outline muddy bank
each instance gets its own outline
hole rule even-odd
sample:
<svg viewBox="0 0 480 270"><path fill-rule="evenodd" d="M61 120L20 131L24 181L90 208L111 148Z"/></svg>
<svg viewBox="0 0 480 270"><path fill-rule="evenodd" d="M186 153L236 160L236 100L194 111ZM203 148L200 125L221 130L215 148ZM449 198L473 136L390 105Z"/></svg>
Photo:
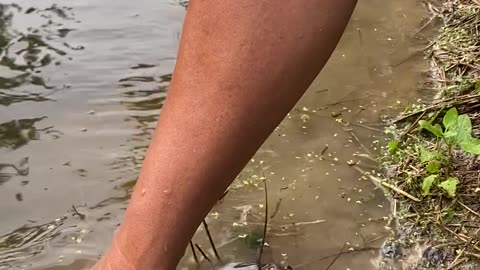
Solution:
<svg viewBox="0 0 480 270"><path fill-rule="evenodd" d="M395 205L396 237L392 242L399 247L393 260L406 261L409 255L411 260L403 266L407 269L478 269L480 260L480 206L479 202L480 196L480 57L480 3L476 1L455 1L427 4L431 17L423 27L438 27L438 33L424 51L431 64L430 78L424 84L424 91L432 96L409 106L396 119L389 121L390 125L386 131L392 138L386 146L381 162L384 168L383 180L370 174L370 178L378 182L390 191Z"/></svg>

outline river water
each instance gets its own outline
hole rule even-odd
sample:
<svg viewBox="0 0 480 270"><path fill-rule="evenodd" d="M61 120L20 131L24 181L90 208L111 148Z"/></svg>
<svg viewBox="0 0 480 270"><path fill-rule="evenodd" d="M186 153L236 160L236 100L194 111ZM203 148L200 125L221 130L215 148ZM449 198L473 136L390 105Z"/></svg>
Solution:
<svg viewBox="0 0 480 270"><path fill-rule="evenodd" d="M22 0L12 2L0 0L0 43L1 49L0 72L0 269L81 269L98 258L107 248L113 232L121 221L156 120L164 101L174 65L186 4L180 1L128 0L79 1ZM375 269L380 245L391 232L386 228L390 205L382 191L369 181L361 178L360 173L347 163L360 163L366 171L376 166L364 154L377 155L381 136L380 118L398 103L418 99L417 85L427 67L421 57L414 57L425 42L416 35L424 16L423 6L415 0L364 0L359 3L351 22L332 58L302 100L276 130L241 174L228 193L207 218L215 242L223 258L254 262L256 240L261 234L265 206L262 179L268 179L269 223L267 258L303 269L325 269L340 251L358 250L341 255L330 269ZM201 227L193 240L210 252L206 235ZM195 269L191 252L187 251L179 269Z"/></svg>

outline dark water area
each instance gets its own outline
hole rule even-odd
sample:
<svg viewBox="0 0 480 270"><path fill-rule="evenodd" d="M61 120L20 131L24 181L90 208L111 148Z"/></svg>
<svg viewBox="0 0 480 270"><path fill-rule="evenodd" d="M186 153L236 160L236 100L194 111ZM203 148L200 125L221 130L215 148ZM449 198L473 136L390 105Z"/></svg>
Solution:
<svg viewBox="0 0 480 270"><path fill-rule="evenodd" d="M81 1L24 0L14 2L0 1L0 269L81 269L98 258L106 249L116 228L120 224L152 133L166 95L174 66L186 1L125 0ZM267 256L279 263L289 264L300 269L323 269L343 246L347 249L371 248L360 252L351 252L340 257L331 269L376 269L377 249L391 232L386 229L390 206L383 193L348 164L361 161L367 169L376 165L361 156L366 152L378 153L382 133L376 131L381 115L399 100L416 100L416 87L427 67L420 57L412 57L424 43L414 36L425 13L418 1L362 0L339 46L322 73L296 107L276 130L233 184L225 199L213 209L207 220L223 258L250 261L255 259L255 241L262 227L264 204L262 180L268 178L270 210L276 215L270 220ZM195 269L191 255L188 250L178 269ZM207 239L201 227L194 240L209 252ZM352 122L348 129L345 125L346 121Z"/></svg>

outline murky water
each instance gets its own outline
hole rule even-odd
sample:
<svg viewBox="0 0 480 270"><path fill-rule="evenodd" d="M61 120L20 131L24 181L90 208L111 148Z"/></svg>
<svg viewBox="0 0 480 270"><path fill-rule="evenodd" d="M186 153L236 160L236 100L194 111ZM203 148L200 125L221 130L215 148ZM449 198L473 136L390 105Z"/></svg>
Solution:
<svg viewBox="0 0 480 270"><path fill-rule="evenodd" d="M95 259L107 248L113 232L121 220L142 161L145 150L166 94L174 64L185 8L180 1L127 0L81 1L24 0L13 2L1 1L0 16L0 164L0 269L80 269ZM417 99L416 85L426 67L421 59L409 57L421 48L423 42L414 37L423 16L423 8L414 0L405 1L363 0L359 5L340 45L324 70L298 105L278 128L242 173L222 202L217 205L207 219L222 257L250 261L255 259L255 245L261 231L265 206L261 179L268 178L270 220L268 257L304 269L324 269L341 250L364 249L341 255L330 269L375 269L373 262L383 239L390 234L385 228L389 205L382 192L369 181L360 179L359 173L346 163L361 161L365 169L376 165L355 153L378 152L377 145L370 142L382 136L375 129L382 113L399 100ZM201 229L193 239L208 251L208 240ZM191 254L188 250L180 268L193 269ZM341 121L353 122L349 128Z"/></svg>

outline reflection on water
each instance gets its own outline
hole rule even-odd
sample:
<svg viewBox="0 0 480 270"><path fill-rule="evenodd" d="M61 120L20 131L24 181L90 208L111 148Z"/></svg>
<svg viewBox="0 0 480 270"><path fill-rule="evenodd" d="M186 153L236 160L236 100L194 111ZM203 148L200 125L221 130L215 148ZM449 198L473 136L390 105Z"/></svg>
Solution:
<svg viewBox="0 0 480 270"><path fill-rule="evenodd" d="M29 174L28 157L26 157L22 159L17 163L0 163L0 185L8 181L14 176L26 176ZM21 195L17 196L17 200L22 200L20 196ZM28 183L23 182L26 184Z"/></svg>
<svg viewBox="0 0 480 270"><path fill-rule="evenodd" d="M0 4L0 64L2 73L0 77L0 105L8 106L14 103L25 101L49 101L52 90L58 90L62 88L49 84L42 74L42 69L51 65L60 65L70 49L76 51L79 47L73 47L63 40L72 29L60 28L65 20L73 20L73 14L71 14L71 8L54 5L43 9L38 9L33 7L25 8L16 4ZM14 19L19 20L32 21L36 23L19 30L11 25ZM27 87L28 91L17 89L24 85L39 86L41 87Z"/></svg>
<svg viewBox="0 0 480 270"><path fill-rule="evenodd" d="M187 1L126 0L70 1L65 8L60 0L22 0L12 4L0 4L0 198L0 269L79 269L96 258L108 247L113 232L121 221L171 80L182 23ZM423 66L416 60L394 65L416 50L417 42L411 38L422 12L415 0L403 1L367 0L361 2L340 45L326 68L297 106L275 131L207 218L216 244L223 258L250 261L254 260L263 225L265 205L261 182L268 179L270 217L267 240L269 246L267 258L304 269L318 269L327 266L348 241L347 249L331 269L372 269L370 260L377 257L379 247L389 232L384 229L389 206L381 190L362 178L351 165L359 163L366 169L376 166L361 154L379 152L377 144L367 143L382 137L376 125L380 114L398 98L416 98L415 86ZM200 227L194 241L211 254L204 230ZM180 269L195 269L191 255L188 251Z"/></svg>
<svg viewBox="0 0 480 270"><path fill-rule="evenodd" d="M41 117L39 118L14 120L0 124L0 147L6 147L14 149L21 147L28 143L29 141L39 139L39 132L46 132L50 133L55 131L51 131L52 128L37 129L34 125L38 122L42 120L47 117Z"/></svg>

